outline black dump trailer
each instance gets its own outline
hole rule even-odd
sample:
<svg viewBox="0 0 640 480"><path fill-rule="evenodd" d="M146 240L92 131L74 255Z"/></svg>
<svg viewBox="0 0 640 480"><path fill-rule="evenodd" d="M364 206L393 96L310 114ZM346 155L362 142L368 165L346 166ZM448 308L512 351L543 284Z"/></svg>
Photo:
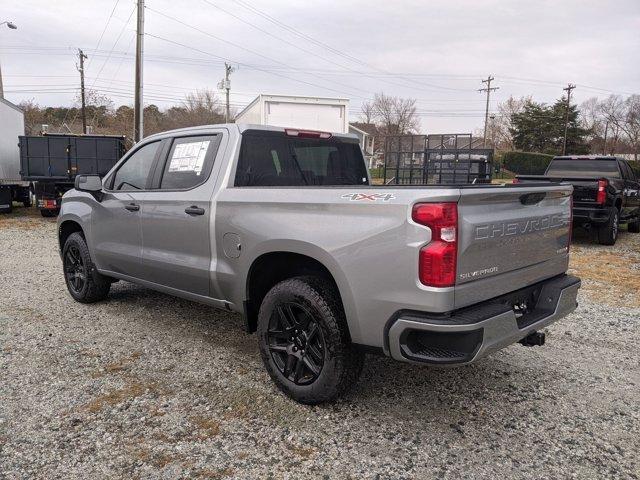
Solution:
<svg viewBox="0 0 640 480"><path fill-rule="evenodd" d="M104 176L126 152L124 136L89 135L46 134L42 136L19 136L19 143L22 180L32 182L37 205L44 217L56 216L59 210L62 195L73 187L76 176L80 174L95 174Z"/></svg>

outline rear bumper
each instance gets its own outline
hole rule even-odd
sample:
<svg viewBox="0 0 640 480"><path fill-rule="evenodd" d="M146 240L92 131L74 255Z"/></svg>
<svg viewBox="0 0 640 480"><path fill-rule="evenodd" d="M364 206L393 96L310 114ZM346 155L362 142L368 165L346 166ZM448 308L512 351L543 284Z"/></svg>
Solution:
<svg viewBox="0 0 640 480"><path fill-rule="evenodd" d="M407 311L400 311L390 319L385 330L385 352L394 359L406 362L437 364L466 364L474 362L496 351L520 340L533 332L549 325L570 313L577 307L577 293L581 283L579 278L567 275L561 275L503 296L444 315ZM529 304L525 314L516 313L515 305L524 303Z"/></svg>
<svg viewBox="0 0 640 480"><path fill-rule="evenodd" d="M574 224L583 224L587 223L594 224L603 224L609 221L610 215L610 209L606 208L584 208L580 207L576 208L574 206L573 212Z"/></svg>

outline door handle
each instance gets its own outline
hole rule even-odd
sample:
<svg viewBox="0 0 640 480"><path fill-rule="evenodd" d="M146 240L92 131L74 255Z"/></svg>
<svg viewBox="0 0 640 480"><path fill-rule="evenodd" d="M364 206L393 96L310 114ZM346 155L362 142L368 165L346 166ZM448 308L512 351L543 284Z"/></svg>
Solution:
<svg viewBox="0 0 640 480"><path fill-rule="evenodd" d="M205 211L204 209L194 205L185 209L185 213L186 213L190 215L204 215Z"/></svg>
<svg viewBox="0 0 640 480"><path fill-rule="evenodd" d="M140 206L136 204L132 203L131 203L127 205L126 204L124 208L131 212L138 211L140 210Z"/></svg>

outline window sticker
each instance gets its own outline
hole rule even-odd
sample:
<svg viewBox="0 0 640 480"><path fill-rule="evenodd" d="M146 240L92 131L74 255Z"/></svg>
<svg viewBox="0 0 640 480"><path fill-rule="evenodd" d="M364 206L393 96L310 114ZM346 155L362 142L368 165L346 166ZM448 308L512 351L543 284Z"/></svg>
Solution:
<svg viewBox="0 0 640 480"><path fill-rule="evenodd" d="M177 144L174 149L169 167L168 172L195 172L197 176L201 174L205 158L210 142L209 140L203 141Z"/></svg>

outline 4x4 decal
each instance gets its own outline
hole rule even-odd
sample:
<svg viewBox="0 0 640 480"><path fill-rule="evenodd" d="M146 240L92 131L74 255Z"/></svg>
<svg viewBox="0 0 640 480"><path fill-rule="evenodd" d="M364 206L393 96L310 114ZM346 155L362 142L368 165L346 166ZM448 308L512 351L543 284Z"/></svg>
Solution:
<svg viewBox="0 0 640 480"><path fill-rule="evenodd" d="M390 193L349 193L341 196L341 198L347 198L351 201L370 201L374 202L380 200L386 202L397 197Z"/></svg>

